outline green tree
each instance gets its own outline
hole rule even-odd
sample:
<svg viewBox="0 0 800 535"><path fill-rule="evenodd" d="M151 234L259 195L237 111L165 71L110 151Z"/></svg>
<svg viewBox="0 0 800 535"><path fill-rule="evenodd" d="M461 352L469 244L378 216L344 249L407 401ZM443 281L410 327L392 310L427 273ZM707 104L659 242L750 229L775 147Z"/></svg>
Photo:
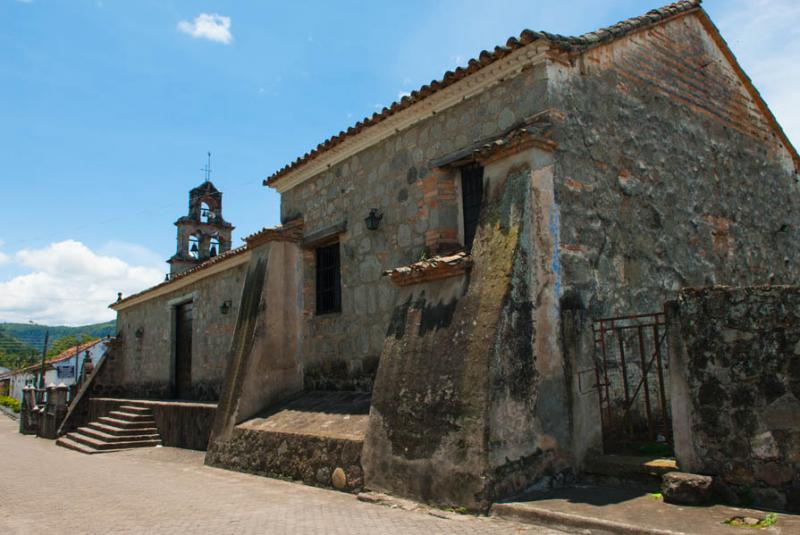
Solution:
<svg viewBox="0 0 800 535"><path fill-rule="evenodd" d="M60 337L52 343L48 349L47 356L49 358L56 356L66 350L72 349L81 344L98 339L97 337L93 337L85 333L82 333L77 335L69 335Z"/></svg>

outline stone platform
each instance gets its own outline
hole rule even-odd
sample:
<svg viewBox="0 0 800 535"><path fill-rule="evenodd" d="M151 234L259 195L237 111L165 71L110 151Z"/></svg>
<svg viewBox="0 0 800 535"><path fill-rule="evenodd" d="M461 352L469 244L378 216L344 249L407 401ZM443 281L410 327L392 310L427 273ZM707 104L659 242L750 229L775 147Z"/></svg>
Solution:
<svg viewBox="0 0 800 535"><path fill-rule="evenodd" d="M800 516L777 512L775 525L764 529L745 529L727 524L727 520L736 517L766 518L768 512L720 505L700 507L671 505L663 502L659 496L643 491L627 488L582 485L539 494L511 502L493 504L492 516L519 521L525 521L555 529L588 531L594 534L638 534L665 535L701 534L741 534L749 532L760 532L776 534L800 533Z"/></svg>
<svg viewBox="0 0 800 535"><path fill-rule="evenodd" d="M205 462L209 465L272 477L302 481L306 484L331 487L350 492L357 492L363 487L363 473L361 465L361 454L369 416L370 394L355 392L323 392L311 391L303 394L235 427L232 438L222 447L209 452Z"/></svg>

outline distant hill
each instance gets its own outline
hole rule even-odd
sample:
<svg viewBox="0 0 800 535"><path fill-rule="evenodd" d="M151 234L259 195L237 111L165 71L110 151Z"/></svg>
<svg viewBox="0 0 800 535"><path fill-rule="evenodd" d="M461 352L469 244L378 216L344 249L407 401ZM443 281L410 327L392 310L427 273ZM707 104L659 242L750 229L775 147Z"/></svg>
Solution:
<svg viewBox="0 0 800 535"><path fill-rule="evenodd" d="M49 331L49 343L67 336L78 336L85 333L94 339L116 334L115 320L108 322L75 327L63 326L49 326L19 323L0 323L0 333L14 338L17 342L34 348L40 352L44 341L45 331ZM6 343L0 342L3 346L8 345L13 350L13 343Z"/></svg>
<svg viewBox="0 0 800 535"><path fill-rule="evenodd" d="M0 330L0 367L10 368L11 369L24 366L32 363L35 358L36 351L33 347L22 342L4 331Z"/></svg>

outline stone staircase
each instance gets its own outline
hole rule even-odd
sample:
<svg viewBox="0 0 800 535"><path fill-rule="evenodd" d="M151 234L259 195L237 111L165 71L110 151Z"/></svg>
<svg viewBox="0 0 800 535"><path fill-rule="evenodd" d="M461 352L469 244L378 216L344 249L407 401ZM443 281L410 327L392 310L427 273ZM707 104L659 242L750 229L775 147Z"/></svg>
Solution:
<svg viewBox="0 0 800 535"><path fill-rule="evenodd" d="M106 453L132 448L145 447L153 447L161 445L161 438L156 427L152 409L134 405L121 405L118 410L111 411L107 416L101 417L85 426L63 436L56 441L57 445L87 454Z"/></svg>

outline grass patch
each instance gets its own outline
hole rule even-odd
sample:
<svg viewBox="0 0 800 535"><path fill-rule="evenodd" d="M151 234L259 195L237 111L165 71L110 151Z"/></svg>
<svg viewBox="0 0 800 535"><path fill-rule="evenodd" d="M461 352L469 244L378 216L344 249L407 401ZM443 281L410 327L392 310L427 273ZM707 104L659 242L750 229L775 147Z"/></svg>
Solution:
<svg viewBox="0 0 800 535"><path fill-rule="evenodd" d="M18 413L20 412L20 402L16 399L12 397L6 396L0 396L0 405L10 408L13 412Z"/></svg>
<svg viewBox="0 0 800 535"><path fill-rule="evenodd" d="M776 513L768 513L763 519L759 519L752 517L735 516L725 521L724 523L732 526L753 529L763 529L775 525L779 519Z"/></svg>
<svg viewBox="0 0 800 535"><path fill-rule="evenodd" d="M453 513L461 514L463 515L470 514L469 510L465 507L461 506L457 507L448 507L444 508L445 511Z"/></svg>

